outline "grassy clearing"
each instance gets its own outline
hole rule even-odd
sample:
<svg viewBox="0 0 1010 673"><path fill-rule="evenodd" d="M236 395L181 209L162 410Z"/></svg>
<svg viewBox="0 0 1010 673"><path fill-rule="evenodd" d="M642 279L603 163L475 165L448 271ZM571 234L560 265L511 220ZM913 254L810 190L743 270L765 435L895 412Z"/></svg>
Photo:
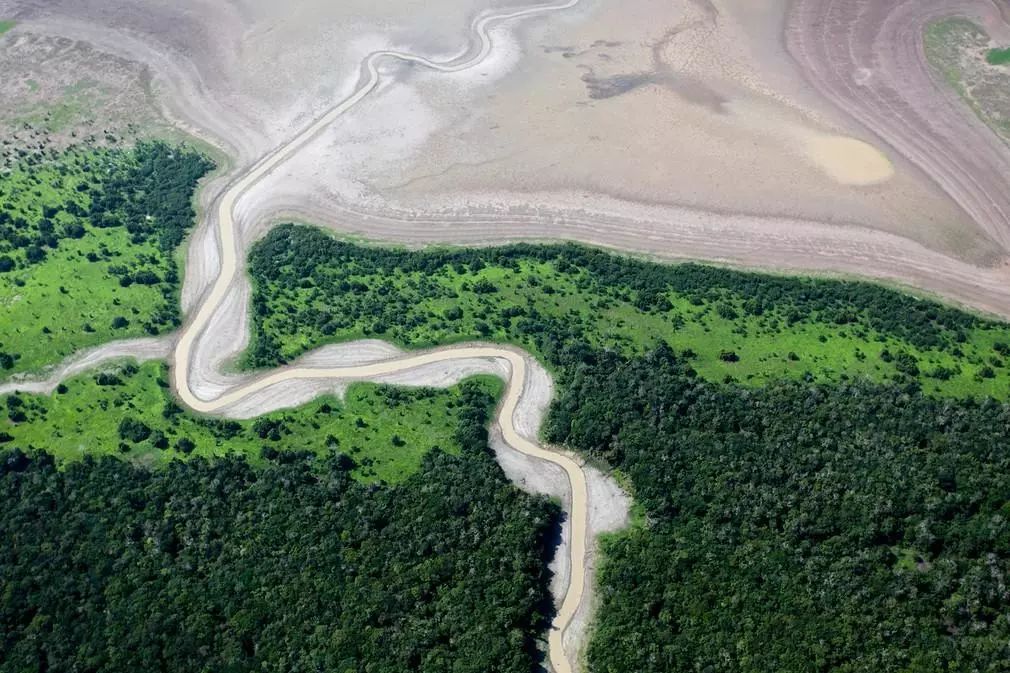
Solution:
<svg viewBox="0 0 1010 673"><path fill-rule="evenodd" d="M0 439L5 447L48 451L63 463L91 456L113 455L146 466L161 466L172 460L196 456L213 457L239 454L256 463L263 459L263 452L306 451L322 454L334 450L350 457L357 464L351 473L358 481L397 483L417 470L424 455L435 447L454 455L460 450L455 438L462 386L476 386L498 399L503 384L494 377L477 377L447 390L398 388L369 384L353 384L342 401L333 397L320 398L304 406L240 422L205 417L183 411L174 403L167 387L167 369L161 362L140 365L122 364L68 380L53 396L12 395L2 398L4 417L0 418Z"/></svg>
<svg viewBox="0 0 1010 673"><path fill-rule="evenodd" d="M289 360L319 345L365 337L386 338L411 349L465 340L483 340L516 343L551 364L554 354L575 339L630 354L643 353L660 341L693 354L692 365L705 379L759 386L781 378L832 381L863 378L878 382L918 380L926 392L949 397L984 396L1006 399L1010 390L1010 326L975 319L959 312L865 284L778 279L701 267L656 265L605 255L595 269L580 262L577 247L495 249L463 252L468 262L454 261L453 252L382 252L335 241L314 229L281 229L252 254L252 271L255 279L254 342L247 361L256 366ZM828 288L842 299L830 305L803 298ZM315 260L303 251L308 247L321 252ZM750 289L737 291L726 289L734 283ZM862 300L877 303L874 314ZM932 323L934 313L947 327Z"/></svg>
<svg viewBox="0 0 1010 673"><path fill-rule="evenodd" d="M63 245L49 256L46 262L21 273L0 275L0 310L4 318L0 331L0 349L21 355L9 371L31 371L56 362L81 349L99 345L113 339L146 335L144 320L165 300L157 287L140 285L122 288L116 278L110 276L106 264L88 262L87 255L106 252L118 263L137 263L158 255L156 248L148 244L133 245L125 231L99 230L86 238ZM117 318L124 318L129 323L119 328L112 326L123 324Z"/></svg>
<svg viewBox="0 0 1010 673"><path fill-rule="evenodd" d="M198 177L208 166L194 154L175 153L166 146L152 145L147 150L70 152L40 163L25 162L9 173L0 176L0 375L39 370L81 349L114 339L162 333L178 324L179 265L173 254L193 216L190 200Z"/></svg>
<svg viewBox="0 0 1010 673"><path fill-rule="evenodd" d="M12 20L0 20L0 36L11 30L16 24L16 22Z"/></svg>
<svg viewBox="0 0 1010 673"><path fill-rule="evenodd" d="M991 49L987 52L986 57L987 62L992 65L1005 65L1010 64L1010 47L1001 49L997 48Z"/></svg>

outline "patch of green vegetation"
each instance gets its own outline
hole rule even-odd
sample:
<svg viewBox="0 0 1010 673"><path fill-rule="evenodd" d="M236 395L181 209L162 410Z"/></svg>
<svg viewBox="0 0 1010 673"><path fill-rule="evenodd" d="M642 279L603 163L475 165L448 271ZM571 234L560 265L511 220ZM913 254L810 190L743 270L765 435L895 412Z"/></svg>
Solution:
<svg viewBox="0 0 1010 673"><path fill-rule="evenodd" d="M51 396L16 394L0 398L5 417L0 420L0 443L30 451L46 450L62 464L90 456L115 455L145 466L162 466L178 458L242 455L254 463L282 452L305 451L316 453L339 452L354 461L353 475L358 481L397 483L417 470L424 455L435 449L457 455L459 447L454 437L464 396L475 392L497 400L503 384L494 377L477 377L447 390L398 388L364 383L351 385L343 401L333 397L321 398L295 409L280 411L247 421L229 421L188 413L175 404L168 390L166 367L162 363L126 364L66 380Z"/></svg>
<svg viewBox="0 0 1010 673"><path fill-rule="evenodd" d="M924 39L927 58L933 66L941 70L950 84L956 87L961 86L961 75L956 63L956 54L962 46L969 45L974 47L988 40L986 33L976 24L966 19L958 17L951 17L926 25Z"/></svg>
<svg viewBox="0 0 1010 673"><path fill-rule="evenodd" d="M16 22L12 20L0 20L0 36L11 30L16 24Z"/></svg>
<svg viewBox="0 0 1010 673"><path fill-rule="evenodd" d="M895 557L894 567L895 571L913 572L922 568L925 562L921 554L914 549L896 546L891 548L891 552Z"/></svg>
<svg viewBox="0 0 1010 673"><path fill-rule="evenodd" d="M97 136L86 126L97 118L104 118L101 111L117 94L92 78L83 78L53 90L41 99L22 100L8 120L12 130L29 128L40 131L44 139L50 134L65 134L69 131L75 137L95 139L102 138L109 144L114 144L120 140L116 132L108 128ZM37 92L40 86L37 80L30 79L25 82L30 94Z"/></svg>
<svg viewBox="0 0 1010 673"><path fill-rule="evenodd" d="M1010 47L1006 48L997 48L991 49L987 52L986 57L987 62L992 65L1003 65L1010 64Z"/></svg>
<svg viewBox="0 0 1010 673"><path fill-rule="evenodd" d="M192 198L198 181L212 165L198 153L151 142L129 150L70 151L41 160L27 158L12 171L0 176L0 375L37 370L79 350L118 338L161 333L179 324L179 267L175 254L193 220Z"/></svg>
<svg viewBox="0 0 1010 673"><path fill-rule="evenodd" d="M1010 141L1010 73L988 67L1003 58L1002 53L1010 54L1010 50L989 49L990 38L981 27L966 19L954 17L929 24L924 32L924 49L928 62L974 111L977 116L1005 140Z"/></svg>
<svg viewBox="0 0 1010 673"><path fill-rule="evenodd" d="M833 382L854 379L919 383L926 392L944 397L990 396L1004 400L1010 393L1010 327L867 283L773 277L689 264L665 265L639 261L573 245L536 246L524 245L478 250L395 251L348 244L310 227L288 226L277 228L251 251L250 266L254 281L253 343L246 360L250 366L272 366L322 344L364 337L385 338L411 349L463 340L510 342L524 347L552 366L558 350L576 335L592 346L630 354L643 353L660 341L691 355L693 368L707 379L757 386L783 378Z"/></svg>
<svg viewBox="0 0 1010 673"><path fill-rule="evenodd" d="M85 78L63 87L59 93L59 97L40 104L24 107L14 120L19 125L27 125L53 133L63 132L89 118L94 118L102 100L108 96L109 92L101 88L96 80ZM106 137L113 138L114 134Z"/></svg>
<svg viewBox="0 0 1010 673"><path fill-rule="evenodd" d="M43 111L23 117L24 122L37 126L43 127L51 132L59 132L69 127L84 115L84 111L89 109L91 104L86 95L76 95L67 97L47 107Z"/></svg>

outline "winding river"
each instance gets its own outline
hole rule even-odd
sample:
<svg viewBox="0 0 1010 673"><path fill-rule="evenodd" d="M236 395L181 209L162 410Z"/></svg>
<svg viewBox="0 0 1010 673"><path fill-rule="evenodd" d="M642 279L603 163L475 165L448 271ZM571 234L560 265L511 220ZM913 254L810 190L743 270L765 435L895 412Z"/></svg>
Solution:
<svg viewBox="0 0 1010 673"><path fill-rule="evenodd" d="M569 456L540 446L516 428L516 411L527 388L529 356L512 348L480 345L450 347L353 366L331 367L285 367L234 386L209 400L195 394L190 380L197 359L193 355L209 324L226 299L238 274L241 250L236 238L235 206L244 193L302 147L327 126L365 99L382 81L379 66L384 59L412 63L441 73L455 73L477 66L487 58L494 46L489 30L493 24L575 7L579 0L483 15L474 21L472 43L463 55L442 63L409 53L383 50L369 54L362 63L362 79L354 92L296 135L235 178L217 200L211 212L215 212L221 264L216 280L187 320L174 347L173 387L183 403L197 412L215 413L276 385L295 380L364 381L433 364L487 359L504 361L508 366L507 390L496 419L506 443L519 452L557 465L567 474L571 496L569 516L571 529L569 582L548 637L548 656L555 673L573 673L576 653L566 653L564 636L586 594L586 561L588 526L588 491L586 475L581 466ZM212 236L205 238L207 246L216 244Z"/></svg>

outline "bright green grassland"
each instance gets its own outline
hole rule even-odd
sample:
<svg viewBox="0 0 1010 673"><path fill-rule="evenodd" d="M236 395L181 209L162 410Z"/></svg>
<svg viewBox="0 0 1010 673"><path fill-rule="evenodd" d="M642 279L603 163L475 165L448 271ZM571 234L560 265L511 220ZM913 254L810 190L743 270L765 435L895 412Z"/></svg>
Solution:
<svg viewBox="0 0 1010 673"><path fill-rule="evenodd" d="M9 371L30 371L55 362L81 349L98 345L112 339L145 335L141 319L149 315L152 307L159 306L165 301L158 287L137 284L125 289L108 273L108 263L87 261L88 252L107 256L109 263L139 263L160 257L158 251L151 243L131 244L126 230L95 230L84 239L65 242L42 263L27 270L0 275L0 310L4 319L0 325L0 349L21 355ZM124 317L130 324L118 329L112 326L116 317Z"/></svg>
<svg viewBox="0 0 1010 673"><path fill-rule="evenodd" d="M136 284L124 289L108 271L109 263L137 263L143 260L157 260L159 252L153 243L132 244L129 233L123 228L97 229L85 223L87 234L79 239L64 238L55 250L47 250L45 261L0 274L0 350L20 356L8 372L30 371L55 362L77 350L100 344L114 338L144 335L138 315L145 315L163 300L157 287ZM82 154L66 154L60 161L41 167L23 167L0 179L0 201L8 211L25 217L30 221L37 220L43 206L72 203L86 210L91 203L88 194L77 190L78 185L88 185L90 171L82 169L97 158ZM62 209L54 218L57 228L81 220ZM130 325L114 330L111 323L118 315L130 320ZM89 262L88 253L100 255L103 261ZM100 164L113 159L101 156Z"/></svg>
<svg viewBox="0 0 1010 673"><path fill-rule="evenodd" d="M193 218L190 200L197 178L208 166L199 156L155 144L133 150L71 151L34 164L24 161L9 173L0 176L0 378L18 372L38 370L79 350L117 339L163 332L178 323L178 265L173 253Z"/></svg>
<svg viewBox="0 0 1010 673"><path fill-rule="evenodd" d="M0 20L0 36L12 29L16 24L16 22L11 20Z"/></svg>
<svg viewBox="0 0 1010 673"><path fill-rule="evenodd" d="M989 50L986 57L988 63L995 65L1003 65L1010 64L1010 47L1007 48L999 49L998 48Z"/></svg>
<svg viewBox="0 0 1010 673"><path fill-rule="evenodd" d="M277 412L249 421L236 422L200 416L181 410L171 399L165 366L159 362L139 365L124 364L75 377L50 396L20 394L3 397L0 438L7 447L46 450L65 462L89 456L114 455L145 465L162 465L173 459L241 454L256 462L263 450L324 452L335 450L350 457L357 465L351 474L360 481L396 483L418 469L423 455L435 446L452 455L459 452L454 433L459 424L457 416L461 385L476 385L496 398L502 390L499 379L481 376L447 390L395 388L371 384L351 385L343 402L333 397L321 398L295 409ZM144 425L135 434L120 425L126 418ZM192 448L180 442L184 437L192 442Z"/></svg>
<svg viewBox="0 0 1010 673"><path fill-rule="evenodd" d="M1010 391L1010 370L999 351L1009 355L1010 326L987 323L964 331L964 342L941 348L918 347L897 336L873 329L855 313L851 324L802 319L774 309L757 316L745 309L747 297L714 289L707 300L669 290L664 293L668 303L661 308L640 309L637 294L629 288L600 282L589 269L524 258L514 264L439 265L434 272L384 268L380 271L363 271L368 266L354 261L354 251L336 265L286 266L272 279L260 271L269 264L259 251L254 253L253 272L257 283L253 349L249 364L265 366L271 361L256 345L273 342L279 360L287 360L321 344L363 337L379 337L413 348L463 340L513 342L543 357L543 348L559 345L556 340L542 338L546 330L556 333L568 330L596 346L613 347L629 353L641 353L663 340L679 351L693 351L692 366L707 379L719 382L730 378L755 387L777 379L810 376L821 382L863 377L876 381L907 378L908 373L921 381L924 391L944 396L991 396L1006 400Z"/></svg>

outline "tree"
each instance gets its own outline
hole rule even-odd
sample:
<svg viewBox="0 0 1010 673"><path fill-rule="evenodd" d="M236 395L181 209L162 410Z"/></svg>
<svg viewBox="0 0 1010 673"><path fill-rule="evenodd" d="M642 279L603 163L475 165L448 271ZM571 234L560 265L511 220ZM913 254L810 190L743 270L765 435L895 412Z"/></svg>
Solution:
<svg viewBox="0 0 1010 673"><path fill-rule="evenodd" d="M118 428L118 433L121 439L131 442L136 443L146 440L151 434L151 429L144 423L132 417L126 416L120 422Z"/></svg>

